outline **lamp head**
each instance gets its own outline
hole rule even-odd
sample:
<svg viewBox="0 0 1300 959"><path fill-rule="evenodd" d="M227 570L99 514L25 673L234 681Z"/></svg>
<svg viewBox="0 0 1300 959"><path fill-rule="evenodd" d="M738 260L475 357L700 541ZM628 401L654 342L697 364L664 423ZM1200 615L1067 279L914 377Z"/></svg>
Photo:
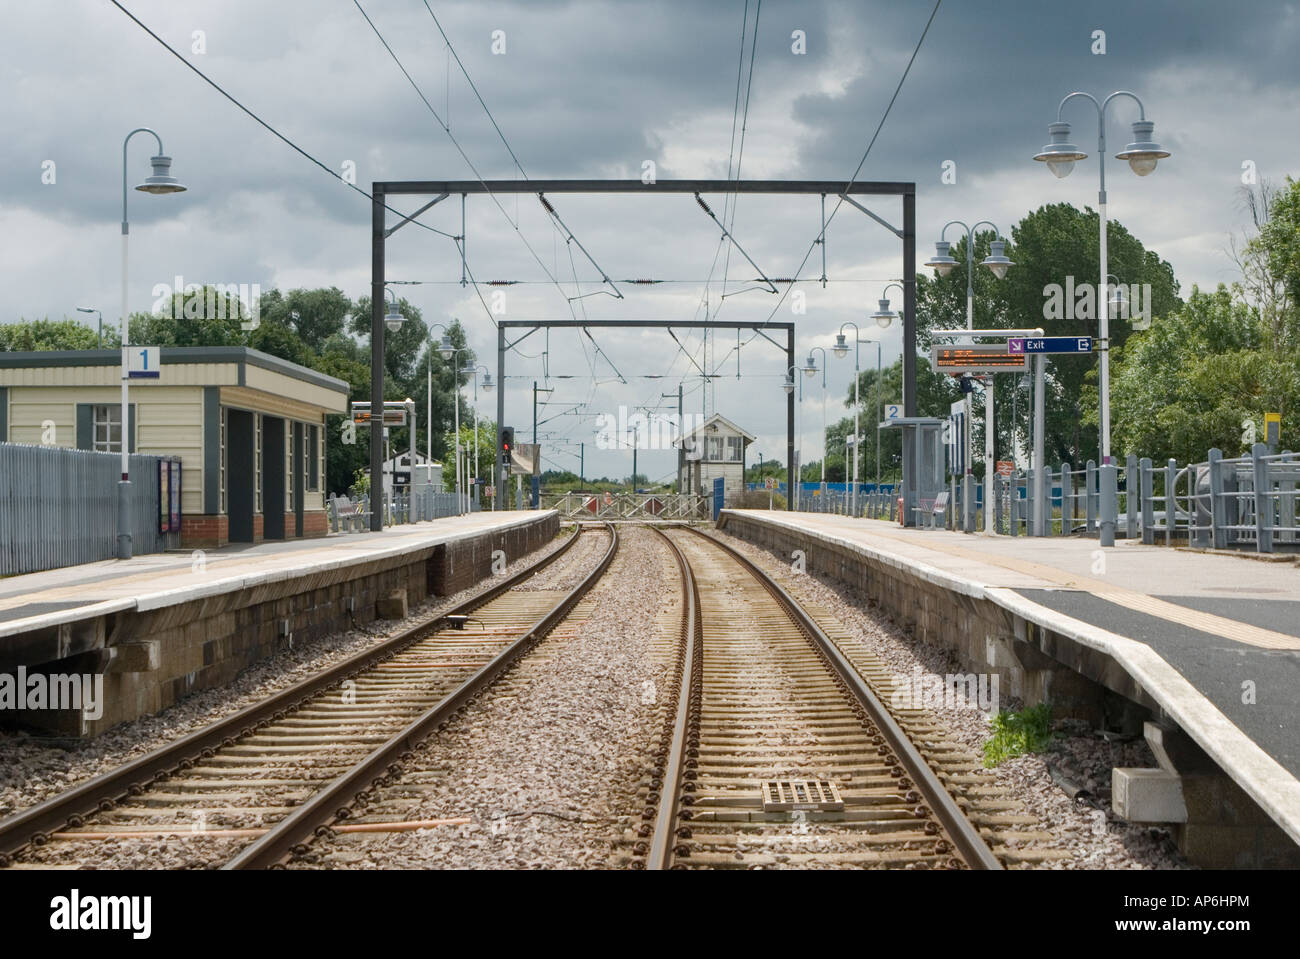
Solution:
<svg viewBox="0 0 1300 959"><path fill-rule="evenodd" d="M1139 120L1132 124L1134 141L1127 145L1124 150L1117 154L1115 158L1128 160L1131 169L1139 176L1146 176L1155 170L1158 160L1169 157L1170 153L1152 139L1154 125L1153 121Z"/></svg>
<svg viewBox="0 0 1300 959"><path fill-rule="evenodd" d="M1049 124L1049 132L1052 142L1044 146L1041 152L1033 157L1036 161L1046 162L1052 173L1059 178L1063 178L1071 172L1075 161L1085 159L1087 155L1069 141L1071 126L1063 120Z"/></svg>
<svg viewBox="0 0 1300 959"><path fill-rule="evenodd" d="M136 190L153 194L164 194L182 192L187 189L181 182L170 174L171 158L159 155L151 158L153 173L142 183L136 186Z"/></svg>
<svg viewBox="0 0 1300 959"><path fill-rule="evenodd" d="M889 327L897 314L889 308L890 301L886 298L883 298L878 301L879 309L875 312L870 314L870 318L874 320L880 328L884 329Z"/></svg>
<svg viewBox="0 0 1300 959"><path fill-rule="evenodd" d="M491 393L494 387L491 374L489 373L485 373L483 381L481 385L484 392L487 393Z"/></svg>
<svg viewBox="0 0 1300 959"><path fill-rule="evenodd" d="M406 321L405 317L399 313L395 303L388 306L388 311L384 318L385 325L387 326L388 330L394 333L398 332Z"/></svg>
<svg viewBox="0 0 1300 959"><path fill-rule="evenodd" d="M846 356L848 352L848 347L844 333L838 333L832 351L838 358L842 358Z"/></svg>
<svg viewBox="0 0 1300 959"><path fill-rule="evenodd" d="M1004 279L1009 268L1015 264L1004 255L1005 241L1001 239L992 240L990 254L982 261L982 265L986 267L999 279Z"/></svg>
<svg viewBox="0 0 1300 959"><path fill-rule="evenodd" d="M788 394L794 393L795 383L792 373L787 373L782 384L783 390Z"/></svg>
<svg viewBox="0 0 1300 959"><path fill-rule="evenodd" d="M448 335L444 334L441 339L439 349L440 354L445 358L449 359L455 356L456 348L450 339Z"/></svg>
<svg viewBox="0 0 1300 959"><path fill-rule="evenodd" d="M942 240L935 243L936 253L926 262L926 266L934 268L939 276L947 276L958 264L949 253L950 243Z"/></svg>
<svg viewBox="0 0 1300 959"><path fill-rule="evenodd" d="M807 358L806 364L803 371L807 377L814 378L818 370L813 354L810 352Z"/></svg>

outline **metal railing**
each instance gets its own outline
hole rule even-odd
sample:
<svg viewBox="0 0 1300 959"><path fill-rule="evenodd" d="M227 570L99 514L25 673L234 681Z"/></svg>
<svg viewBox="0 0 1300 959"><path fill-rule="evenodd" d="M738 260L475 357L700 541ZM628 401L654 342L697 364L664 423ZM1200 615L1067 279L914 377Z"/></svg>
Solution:
<svg viewBox="0 0 1300 959"><path fill-rule="evenodd" d="M112 559L116 554L117 495L120 478L120 454L0 442L0 575L13 575ZM160 532L159 465L164 458L134 453L130 458L130 530L133 554L162 552L178 540L179 535Z"/></svg>
<svg viewBox="0 0 1300 959"><path fill-rule="evenodd" d="M704 520L711 517L712 495L652 493L570 493L541 496L541 506L545 509L557 509L564 518L691 520Z"/></svg>

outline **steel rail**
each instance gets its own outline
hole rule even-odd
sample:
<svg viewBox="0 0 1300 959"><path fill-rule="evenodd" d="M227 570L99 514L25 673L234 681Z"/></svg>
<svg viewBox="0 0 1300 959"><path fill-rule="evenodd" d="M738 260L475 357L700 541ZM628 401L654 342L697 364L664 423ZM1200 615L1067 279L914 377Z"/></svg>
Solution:
<svg viewBox="0 0 1300 959"><path fill-rule="evenodd" d="M395 781L404 771L403 763L409 761L420 742L444 726L475 697L494 682L561 622L603 575L617 551L620 542L614 525L606 523L611 545L597 566L560 602L527 631L440 701L278 822L264 836L245 848L222 868L229 870L283 867L283 861L297 851L305 851L304 843L313 835L327 834L332 822L351 816L350 804L368 795L368 789Z"/></svg>
<svg viewBox="0 0 1300 959"><path fill-rule="evenodd" d="M735 549L694 527L681 526L727 553L754 576L822 653L829 664L876 726L898 758L965 863L973 869L1002 870L1002 864L991 851L976 827L965 815L924 758L872 689L835 643L793 597L771 577Z"/></svg>
<svg viewBox="0 0 1300 959"><path fill-rule="evenodd" d="M78 825L95 812L109 811L120 801L177 772L252 733L263 724L280 719L314 695L390 657L422 638L442 619L473 612L556 561L572 547L582 533L581 525L564 545L537 562L391 638L211 724L0 821L0 868L9 864L14 855L30 844L43 845L51 832Z"/></svg>
<svg viewBox="0 0 1300 959"><path fill-rule="evenodd" d="M691 567L675 543L659 527L649 526L668 545L681 574L683 606L681 637L683 651L677 701L668 744L662 764L656 768L661 784L654 807L655 813L651 844L647 852L645 868L655 870L670 869L674 851L673 842L677 817L677 799L682 786L684 769L692 762L687 755L689 726L692 709L692 694L699 695L697 668L702 660L702 623L698 587ZM695 745L698 752L698 731Z"/></svg>

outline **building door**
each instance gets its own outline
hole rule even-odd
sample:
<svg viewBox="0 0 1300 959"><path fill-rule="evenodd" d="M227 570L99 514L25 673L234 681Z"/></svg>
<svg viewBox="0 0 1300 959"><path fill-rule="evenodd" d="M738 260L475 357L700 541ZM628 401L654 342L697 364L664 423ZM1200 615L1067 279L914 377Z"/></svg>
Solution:
<svg viewBox="0 0 1300 959"><path fill-rule="evenodd" d="M295 536L299 538L303 537L305 493L304 489L305 467L303 454L304 446L304 424L295 421L292 425L293 450L292 459L292 496L295 530Z"/></svg>
<svg viewBox="0 0 1300 959"><path fill-rule="evenodd" d="M285 456L285 421L281 417L263 416L263 527L264 539L285 539L285 499L286 495Z"/></svg>
<svg viewBox="0 0 1300 959"><path fill-rule="evenodd" d="M228 414L226 462L228 537L231 542L253 543L254 539L255 455L255 444L253 414L243 410L229 409Z"/></svg>

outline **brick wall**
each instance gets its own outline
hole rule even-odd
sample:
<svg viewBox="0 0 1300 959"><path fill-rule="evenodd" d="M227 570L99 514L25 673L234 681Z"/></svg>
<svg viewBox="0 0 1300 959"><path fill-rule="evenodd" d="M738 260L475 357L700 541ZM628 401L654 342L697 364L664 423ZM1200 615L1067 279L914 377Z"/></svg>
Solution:
<svg viewBox="0 0 1300 959"><path fill-rule="evenodd" d="M224 515L182 515L181 546L186 549L212 549L227 545L229 541L228 532L228 517Z"/></svg>
<svg viewBox="0 0 1300 959"><path fill-rule="evenodd" d="M488 577L492 571L493 554L498 550L503 551L505 563L510 564L553 539L559 533L559 516L553 513L546 518L533 523L488 535L437 546L428 565L429 573L428 592L433 595L444 596L456 593Z"/></svg>
<svg viewBox="0 0 1300 959"><path fill-rule="evenodd" d="M326 536L329 532L329 519L328 514L325 510L305 511L304 518L304 538Z"/></svg>

